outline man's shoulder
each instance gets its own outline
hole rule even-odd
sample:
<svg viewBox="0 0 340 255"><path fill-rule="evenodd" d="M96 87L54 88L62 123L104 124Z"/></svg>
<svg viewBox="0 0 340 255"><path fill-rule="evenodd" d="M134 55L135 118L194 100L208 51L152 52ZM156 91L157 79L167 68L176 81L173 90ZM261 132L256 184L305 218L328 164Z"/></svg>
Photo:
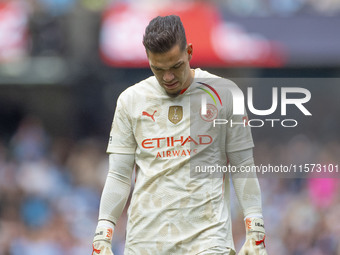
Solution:
<svg viewBox="0 0 340 255"><path fill-rule="evenodd" d="M129 87L132 88L139 89L141 87L148 89L149 88L155 88L153 87L157 86L158 82L156 78L154 77L156 76L151 76L147 78Z"/></svg>
<svg viewBox="0 0 340 255"><path fill-rule="evenodd" d="M201 68L196 68L195 71L198 74L194 77L197 78L223 78L219 76L211 73L205 70L199 69Z"/></svg>
<svg viewBox="0 0 340 255"><path fill-rule="evenodd" d="M151 76L147 78L126 88L120 95L120 97L127 97L140 96L152 93L156 93L157 87L157 81L155 77L156 76Z"/></svg>
<svg viewBox="0 0 340 255"><path fill-rule="evenodd" d="M230 87L228 86L234 87L232 86L237 86L235 82L227 78L211 73L205 70L203 70L198 68L194 70L198 73L197 74L195 77L196 79L200 79L208 81L214 85L220 86L219 85L223 86L227 85L226 88Z"/></svg>

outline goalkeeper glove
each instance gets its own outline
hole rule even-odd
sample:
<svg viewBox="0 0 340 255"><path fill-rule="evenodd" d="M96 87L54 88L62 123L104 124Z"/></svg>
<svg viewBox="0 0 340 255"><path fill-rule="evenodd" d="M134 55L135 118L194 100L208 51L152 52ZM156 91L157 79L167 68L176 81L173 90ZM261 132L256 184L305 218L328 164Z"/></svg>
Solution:
<svg viewBox="0 0 340 255"><path fill-rule="evenodd" d="M246 219L245 223L246 227L246 240L238 255L267 255L267 253L265 247L265 236L264 223L262 218L259 218L251 217Z"/></svg>
<svg viewBox="0 0 340 255"><path fill-rule="evenodd" d="M104 221L100 221L96 229L94 238L92 246L93 250L91 255L114 255L112 251L112 243L111 245L114 226L111 222Z"/></svg>

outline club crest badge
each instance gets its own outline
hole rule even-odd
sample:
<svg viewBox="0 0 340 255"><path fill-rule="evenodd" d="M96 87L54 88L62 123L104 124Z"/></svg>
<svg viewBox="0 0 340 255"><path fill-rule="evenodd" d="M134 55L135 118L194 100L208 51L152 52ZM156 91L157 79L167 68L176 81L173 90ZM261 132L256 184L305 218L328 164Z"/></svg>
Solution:
<svg viewBox="0 0 340 255"><path fill-rule="evenodd" d="M200 113L201 117L204 121L210 122L214 120L218 115L218 111L217 107L211 104L207 104L206 107L206 114L202 114L202 109L200 109Z"/></svg>
<svg viewBox="0 0 340 255"><path fill-rule="evenodd" d="M182 120L183 116L183 107L181 106L170 106L169 109L168 114L168 118L172 123L176 124Z"/></svg>

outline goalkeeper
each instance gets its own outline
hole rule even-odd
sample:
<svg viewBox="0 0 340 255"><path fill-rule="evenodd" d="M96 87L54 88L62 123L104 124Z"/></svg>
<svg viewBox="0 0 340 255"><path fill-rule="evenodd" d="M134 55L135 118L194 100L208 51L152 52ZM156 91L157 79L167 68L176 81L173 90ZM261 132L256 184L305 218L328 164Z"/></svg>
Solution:
<svg viewBox="0 0 340 255"><path fill-rule="evenodd" d="M125 255L199 254L226 255L236 254L232 236L229 191L230 177L244 215L246 234L245 242L238 255L253 254L265 255L265 233L262 212L260 187L255 173L225 173L222 178L203 178L197 175L191 175L191 168L196 162L226 165L228 161L237 168L254 165L253 156L253 143L250 127L239 125L232 127L221 125L212 128L211 119L218 117L239 123L247 119L246 115L233 115L233 98L230 90L237 87L231 80L223 79L198 68L192 70L189 63L193 55L193 45L187 43L183 24L178 16L172 15L152 19L145 31L143 42L151 69L154 75L126 89L118 98L107 150L109 154L109 171L101 197L98 226L95 232L92 255L112 255L111 239L114 234L114 227L122 212L130 193L132 172L136 169L136 180L128 212L128 219L126 233ZM220 105L207 100L206 114L194 110L192 96L201 97L208 89L219 98Z"/></svg>

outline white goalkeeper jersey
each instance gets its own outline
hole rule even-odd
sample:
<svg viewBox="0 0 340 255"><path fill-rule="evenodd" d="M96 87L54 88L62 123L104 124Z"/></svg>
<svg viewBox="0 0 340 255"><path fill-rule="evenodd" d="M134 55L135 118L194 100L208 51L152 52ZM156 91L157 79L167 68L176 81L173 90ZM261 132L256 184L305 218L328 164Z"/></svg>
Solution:
<svg viewBox="0 0 340 255"><path fill-rule="evenodd" d="M233 115L233 97L231 91L236 86L232 81L218 77L200 69L195 69L195 77L189 88L175 97L170 97L159 84L154 76L126 89L118 99L107 151L109 153L118 153L135 154L136 170L136 181L128 212L125 255L134 254L146 255L163 254L201 254L213 247L230 248L234 249L231 227L231 219L229 201L229 174L216 174L217 171L225 171L227 163L226 153L254 147L250 129L246 124L246 115Z"/></svg>

